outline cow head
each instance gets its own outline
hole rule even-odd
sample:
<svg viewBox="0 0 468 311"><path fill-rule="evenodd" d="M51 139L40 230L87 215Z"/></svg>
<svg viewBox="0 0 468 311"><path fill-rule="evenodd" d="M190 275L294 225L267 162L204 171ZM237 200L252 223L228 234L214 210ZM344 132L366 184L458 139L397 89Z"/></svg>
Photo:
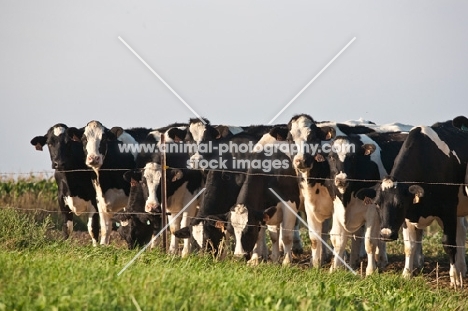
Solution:
<svg viewBox="0 0 468 311"><path fill-rule="evenodd" d="M194 153L190 154L190 166L193 168L198 168L198 163L203 159L211 156L205 152L200 149L200 144L219 139L221 136L220 132L214 127L210 124L209 120L205 119L202 120L197 118L195 119L190 119L186 137L185 138L185 142L192 144L196 144L197 149Z"/></svg>
<svg viewBox="0 0 468 311"><path fill-rule="evenodd" d="M452 122L453 126L458 128L463 131L468 132L468 118L467 118L464 116L459 116L455 118L454 118Z"/></svg>
<svg viewBox="0 0 468 311"><path fill-rule="evenodd" d="M306 170L310 169L315 161L321 162L324 161L324 157L316 152L322 141L330 140L334 137L335 133L334 129L330 127L319 128L311 116L305 114L301 114L293 117L288 124L288 134L287 139L290 143L294 143L297 151L293 158L293 165L298 170Z"/></svg>
<svg viewBox="0 0 468 311"><path fill-rule="evenodd" d="M64 124L59 123L50 128L45 135L34 137L30 142L37 150L42 151L44 144L48 146L49 153L53 170L54 169L63 170L74 168L75 162L80 160L84 156L81 150L81 145L77 136L79 130L75 128L69 128Z"/></svg>
<svg viewBox="0 0 468 311"><path fill-rule="evenodd" d="M328 154L328 160L330 168L331 176L334 180L333 184L340 194L345 194L349 184L349 179L357 179L362 177L363 175L361 171L365 171L369 170L371 163L370 155L376 150L376 146L373 144L362 144L359 140L350 138L348 137L340 136L335 138Z"/></svg>
<svg viewBox="0 0 468 311"><path fill-rule="evenodd" d="M361 190L357 193L357 197L365 201L368 198L373 199L373 203L375 203L379 212L381 224L381 238L388 240L396 240L398 237L398 233L400 228L404 222L405 218L411 217L411 211L418 208L422 198L424 197L424 189L418 185L414 185L410 186L406 183L397 182L393 177L387 176L378 184L375 187Z"/></svg>
<svg viewBox="0 0 468 311"><path fill-rule="evenodd" d="M111 141L116 141L118 136L123 133L123 129L119 127L115 127L110 130L104 127L100 122L96 121L91 121L85 126L83 134L81 138L86 157L85 162L88 167L95 169L99 169L102 165L104 161L107 151L107 144Z"/></svg>

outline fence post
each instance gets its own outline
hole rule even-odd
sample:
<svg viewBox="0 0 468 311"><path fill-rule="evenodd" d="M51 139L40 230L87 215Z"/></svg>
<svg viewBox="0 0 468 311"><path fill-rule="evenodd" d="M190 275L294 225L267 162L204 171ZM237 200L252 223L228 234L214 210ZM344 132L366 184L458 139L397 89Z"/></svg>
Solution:
<svg viewBox="0 0 468 311"><path fill-rule="evenodd" d="M166 188L166 151L165 136L163 133L161 136L161 144L162 148L161 153L161 201L162 221L161 219L162 225L164 229L167 224L167 218L166 209L167 205ZM162 247L165 253L167 251L167 230L164 230L162 234L162 242L163 240Z"/></svg>

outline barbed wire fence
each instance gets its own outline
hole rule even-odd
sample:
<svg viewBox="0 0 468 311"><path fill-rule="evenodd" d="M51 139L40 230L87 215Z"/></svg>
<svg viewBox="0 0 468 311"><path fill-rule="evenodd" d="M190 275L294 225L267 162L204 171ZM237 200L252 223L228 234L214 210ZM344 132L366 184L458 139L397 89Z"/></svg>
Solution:
<svg viewBox="0 0 468 311"><path fill-rule="evenodd" d="M41 177L45 177L45 179L52 179L56 172L62 173L85 172L93 172L93 169L75 169L71 170L49 170L25 172L0 172L0 183L4 182L7 180L12 180L12 176L30 176L34 178ZM209 171L215 171L225 173L252 175L275 177L281 177L299 179L302 178L298 175L284 174L274 174L266 172L255 172L255 173L239 170L215 169L202 169L190 168L190 170ZM59 210L52 210L41 208L28 208L9 206L7 207L0 207L2 210L7 208L20 211L41 212L51 214L60 214L63 212ZM468 184L462 183L427 182L413 181L398 181L398 183L405 184L419 184L449 186L468 186ZM351 233L343 235L350 239L366 239L387 241L379 237L367 237ZM347 180L351 182L369 182L378 183L382 180L366 179L354 179L348 178ZM118 171L125 172L136 168L118 168L116 169L100 169L100 171ZM140 212L124 210L123 213L131 215L148 215L148 212ZM326 181L324 180L332 181L332 178L326 178L308 177L309 180ZM174 167L166 166L166 169L187 169L187 167ZM193 220L204 220L204 218L187 216L188 219ZM322 236L331 238L334 235L330 233L322 233ZM455 246L458 248L465 248L468 244L468 240L464 246ZM82 212L81 215L91 214L91 212ZM413 241L414 243L421 244L424 242L422 241ZM162 215L162 213L151 213L154 215ZM287 231L296 231L298 230L281 229ZM263 225L264 228L268 229L268 225ZM441 246L448 246L450 245L441 244ZM220 221L226 224L228 222ZM259 227L256 225L249 225Z"/></svg>

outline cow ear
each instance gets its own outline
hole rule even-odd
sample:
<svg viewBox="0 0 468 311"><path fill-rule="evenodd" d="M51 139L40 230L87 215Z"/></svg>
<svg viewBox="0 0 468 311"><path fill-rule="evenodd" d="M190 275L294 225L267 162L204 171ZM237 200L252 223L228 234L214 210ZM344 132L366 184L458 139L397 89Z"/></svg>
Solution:
<svg viewBox="0 0 468 311"><path fill-rule="evenodd" d="M186 239L191 237L190 227L184 227L174 232L174 236L181 239Z"/></svg>
<svg viewBox="0 0 468 311"><path fill-rule="evenodd" d="M35 149L39 151L42 151L43 149L42 147L46 144L47 138L46 136L36 136L30 141L31 145L35 146Z"/></svg>
<svg viewBox="0 0 468 311"><path fill-rule="evenodd" d="M364 149L364 155L370 155L376 150L376 146L373 144L365 144L361 147Z"/></svg>
<svg viewBox="0 0 468 311"><path fill-rule="evenodd" d="M134 170L130 170L125 172L123 175L124 180L130 183L132 183L132 179L137 182L141 181L142 177L142 173L141 170L135 169Z"/></svg>
<svg viewBox="0 0 468 311"><path fill-rule="evenodd" d="M376 190L372 188L363 188L365 189L361 189L356 193L356 197L365 202L366 205L371 204L373 199L376 197Z"/></svg>
<svg viewBox="0 0 468 311"><path fill-rule="evenodd" d="M325 127L319 127L319 138L324 141L328 141L336 137L336 131L333 127L327 126L323 126Z"/></svg>
<svg viewBox="0 0 468 311"><path fill-rule="evenodd" d="M109 133L112 133L112 135L109 135L109 138L113 140L117 139L119 137L123 134L124 130L122 127L112 127L109 131Z"/></svg>
<svg viewBox="0 0 468 311"><path fill-rule="evenodd" d="M183 173L180 169L173 169L172 172L172 182L174 182L178 180L182 179L184 174Z"/></svg>
<svg viewBox="0 0 468 311"><path fill-rule="evenodd" d="M464 116L459 116L455 118L454 118L452 122L453 126L458 128L462 130L463 131L468 132L468 118L467 118Z"/></svg>
<svg viewBox="0 0 468 311"><path fill-rule="evenodd" d="M408 191L412 194L414 195L413 204L415 204L419 203L420 198L424 197L424 190L421 186L417 185L413 185L409 187Z"/></svg>
<svg viewBox="0 0 468 311"><path fill-rule="evenodd" d="M287 126L286 126L276 125L278 126L274 126L268 133L278 141L284 141L288 138L289 134L289 130L288 130Z"/></svg>
<svg viewBox="0 0 468 311"><path fill-rule="evenodd" d="M77 129L76 127L71 127L66 129L66 135L73 141L75 141L80 142L84 132L85 131L81 129Z"/></svg>
<svg viewBox="0 0 468 311"><path fill-rule="evenodd" d="M209 128L210 134L213 139L220 139L222 136L220 132L214 127L213 126L209 126Z"/></svg>

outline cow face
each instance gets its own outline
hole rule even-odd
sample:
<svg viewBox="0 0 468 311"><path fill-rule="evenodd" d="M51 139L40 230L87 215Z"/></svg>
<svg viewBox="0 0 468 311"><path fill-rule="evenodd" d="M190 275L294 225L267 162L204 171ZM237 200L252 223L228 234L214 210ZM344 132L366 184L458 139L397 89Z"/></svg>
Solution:
<svg viewBox="0 0 468 311"><path fill-rule="evenodd" d="M299 115L292 118L288 124L288 128L289 132L287 137L288 141L294 143L297 151L293 158L293 165L298 170L307 170L312 168L314 161L322 162L324 159L320 154L313 154L313 145L316 149L320 145L322 141L331 139L334 135L333 129L329 127L320 128L316 126L315 122L309 115Z"/></svg>
<svg viewBox="0 0 468 311"><path fill-rule="evenodd" d="M82 142L86 157L85 163L89 167L95 169L99 169L102 165L107 152L107 145L109 141L115 141L117 138L114 132L110 131L106 128L98 121L92 121L87 124L84 130L82 138ZM119 130L121 128L114 128L115 130Z"/></svg>
<svg viewBox="0 0 468 311"><path fill-rule="evenodd" d="M215 140L221 137L219 132L215 127L211 126L209 121L203 118L204 123L199 119L191 119L189 123L187 134L185 140L188 143L193 143L200 147L200 144ZM210 155L198 148L195 152L190 154L190 166L193 168L198 168L198 162Z"/></svg>
<svg viewBox="0 0 468 311"><path fill-rule="evenodd" d="M63 124L56 124L48 130L45 136L36 136L31 140L31 144L35 146L36 150L42 151L44 144L48 146L51 163L53 169L64 170L73 168L76 160L80 160L84 156L81 150L81 144L76 140L79 140L72 129L79 131L74 128L69 128ZM79 159L75 158L74 156L78 157Z"/></svg>
<svg viewBox="0 0 468 311"><path fill-rule="evenodd" d="M405 185L399 185L397 181L395 181L391 178L384 178L377 191L374 202L377 206L379 211L381 223L381 238L389 240L396 240L398 237L398 231L404 221L406 212L405 203L406 199L404 195L406 192Z"/></svg>
<svg viewBox="0 0 468 311"><path fill-rule="evenodd" d="M161 165L155 162L147 163L144 169L143 178L144 187L146 187L148 192L148 197L146 201L145 207L145 211L150 213L159 211L160 203L158 199L158 193L160 186L161 178L162 174L161 169Z"/></svg>
<svg viewBox="0 0 468 311"><path fill-rule="evenodd" d="M334 185L340 194L344 194L348 187L349 179L356 179L364 175L360 174L360 170L365 170L369 169L370 159L370 155L375 151L376 147L374 144L362 144L354 140L352 141L346 137L338 137L333 142L328 158L330 168L331 176L334 180Z"/></svg>
<svg viewBox="0 0 468 311"><path fill-rule="evenodd" d="M154 231L154 227L157 226L157 220L151 218L155 215L138 215L127 212L119 212L114 217L117 227L117 231L122 239L127 242L128 249L133 249L136 247L142 247L150 242Z"/></svg>

